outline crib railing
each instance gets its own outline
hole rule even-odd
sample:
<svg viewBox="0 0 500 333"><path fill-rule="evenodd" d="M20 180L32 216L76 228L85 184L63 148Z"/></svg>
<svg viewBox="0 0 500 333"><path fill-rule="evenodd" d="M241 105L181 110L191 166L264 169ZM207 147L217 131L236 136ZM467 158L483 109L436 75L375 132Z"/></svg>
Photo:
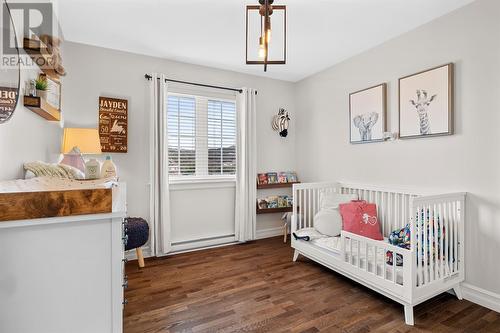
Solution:
<svg viewBox="0 0 500 333"><path fill-rule="evenodd" d="M453 276L464 277L463 261L464 257L464 223L465 193L418 197L413 199L413 214L411 228L411 244L416 254L416 286L419 287L447 279Z"/></svg>
<svg viewBox="0 0 500 333"><path fill-rule="evenodd" d="M314 217L320 208L320 198L323 193L340 193L341 189L339 183L302 183L302 184L293 184L293 216L291 228L292 232L300 229L313 227L313 221Z"/></svg>
<svg viewBox="0 0 500 333"><path fill-rule="evenodd" d="M417 196L416 194L400 190L390 190L365 186L333 182L331 183L310 183L294 184L293 191L294 203L293 214L297 217L296 221L295 230L303 228L312 227L315 214L320 210L320 199L323 194L333 193L352 194L356 194L358 199L377 204L378 217L382 228L382 234L387 238L391 231L402 228L410 222L411 215L410 210L411 200Z"/></svg>
<svg viewBox="0 0 500 333"><path fill-rule="evenodd" d="M364 274L363 278L372 280L378 284L382 284L388 289L395 293L409 297L410 288L402 288L413 285L412 267L411 266L413 255L412 251L383 242L374 240L348 232L342 231L341 235L342 249L342 260L347 265L347 269L352 268L363 271L370 274ZM388 261L388 254L392 255L392 262Z"/></svg>

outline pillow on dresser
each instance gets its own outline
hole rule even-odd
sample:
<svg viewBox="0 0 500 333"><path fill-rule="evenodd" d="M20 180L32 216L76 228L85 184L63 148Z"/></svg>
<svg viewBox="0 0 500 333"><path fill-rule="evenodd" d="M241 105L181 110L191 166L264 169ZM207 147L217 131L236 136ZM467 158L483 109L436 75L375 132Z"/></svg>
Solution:
<svg viewBox="0 0 500 333"><path fill-rule="evenodd" d="M349 202L354 199L357 199L357 195L353 194L322 193L320 193L320 210L314 217L314 228L322 234L333 237L340 235L342 228L342 218L339 211L339 204Z"/></svg>

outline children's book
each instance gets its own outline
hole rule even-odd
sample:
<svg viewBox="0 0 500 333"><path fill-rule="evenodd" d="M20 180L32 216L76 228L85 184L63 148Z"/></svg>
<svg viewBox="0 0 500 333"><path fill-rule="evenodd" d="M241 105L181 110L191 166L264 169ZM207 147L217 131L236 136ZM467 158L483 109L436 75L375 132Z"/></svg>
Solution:
<svg viewBox="0 0 500 333"><path fill-rule="evenodd" d="M270 196L266 198L267 204L268 202L267 208L278 208L278 196Z"/></svg>
<svg viewBox="0 0 500 333"><path fill-rule="evenodd" d="M267 172L268 184L274 184L278 183L278 177L276 172L269 172L268 174Z"/></svg>
<svg viewBox="0 0 500 333"><path fill-rule="evenodd" d="M278 182L281 183L287 183L287 172L279 172L278 175Z"/></svg>
<svg viewBox="0 0 500 333"><path fill-rule="evenodd" d="M293 172L289 171L288 173L287 171L287 176L288 182L293 182L291 183L298 182L298 178L296 172Z"/></svg>
<svg viewBox="0 0 500 333"><path fill-rule="evenodd" d="M283 208L287 207L288 203L287 201L287 197L285 196L279 196L278 199L278 208Z"/></svg>
<svg viewBox="0 0 500 333"><path fill-rule="evenodd" d="M268 177L266 173L259 173L257 178L258 180L258 184L268 184Z"/></svg>
<svg viewBox="0 0 500 333"><path fill-rule="evenodd" d="M266 199L258 199L258 205L259 209L267 209L268 207L268 203Z"/></svg>
<svg viewBox="0 0 500 333"><path fill-rule="evenodd" d="M293 205L293 197L291 196L287 196L287 205L288 207L292 207Z"/></svg>

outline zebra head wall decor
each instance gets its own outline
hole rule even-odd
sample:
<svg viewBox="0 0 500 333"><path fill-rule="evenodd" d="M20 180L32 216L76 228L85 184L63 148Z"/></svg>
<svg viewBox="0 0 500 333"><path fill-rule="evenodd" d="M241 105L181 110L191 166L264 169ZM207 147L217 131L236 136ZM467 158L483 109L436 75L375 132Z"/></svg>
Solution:
<svg viewBox="0 0 500 333"><path fill-rule="evenodd" d="M420 135L426 135L431 134L430 123L428 113L428 108L431 103L436 97L438 95L434 95L429 98L427 91L423 90L417 90L416 92L417 96L417 100L410 100L410 102L416 109L419 117L420 129Z"/></svg>
<svg viewBox="0 0 500 333"><path fill-rule="evenodd" d="M372 138L372 130L373 126L378 122L379 114L375 112L371 112L354 117L353 122L354 126L358 128L361 136L361 141L370 141Z"/></svg>
<svg viewBox="0 0 500 333"><path fill-rule="evenodd" d="M272 126L273 130L279 132L280 137L286 137L288 134L288 128L290 119L289 116L288 111L283 108L280 108L278 114L273 117Z"/></svg>

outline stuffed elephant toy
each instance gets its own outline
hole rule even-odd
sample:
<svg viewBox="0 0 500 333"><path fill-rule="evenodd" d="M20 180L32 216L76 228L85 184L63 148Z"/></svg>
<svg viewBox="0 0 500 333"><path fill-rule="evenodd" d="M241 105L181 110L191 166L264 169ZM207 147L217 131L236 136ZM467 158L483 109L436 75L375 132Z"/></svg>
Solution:
<svg viewBox="0 0 500 333"><path fill-rule="evenodd" d="M355 127L359 129L360 135L362 141L370 141L372 138L372 129L378 120L379 115L375 112L371 112L373 113L368 113L361 115L356 116L353 120L353 123Z"/></svg>

